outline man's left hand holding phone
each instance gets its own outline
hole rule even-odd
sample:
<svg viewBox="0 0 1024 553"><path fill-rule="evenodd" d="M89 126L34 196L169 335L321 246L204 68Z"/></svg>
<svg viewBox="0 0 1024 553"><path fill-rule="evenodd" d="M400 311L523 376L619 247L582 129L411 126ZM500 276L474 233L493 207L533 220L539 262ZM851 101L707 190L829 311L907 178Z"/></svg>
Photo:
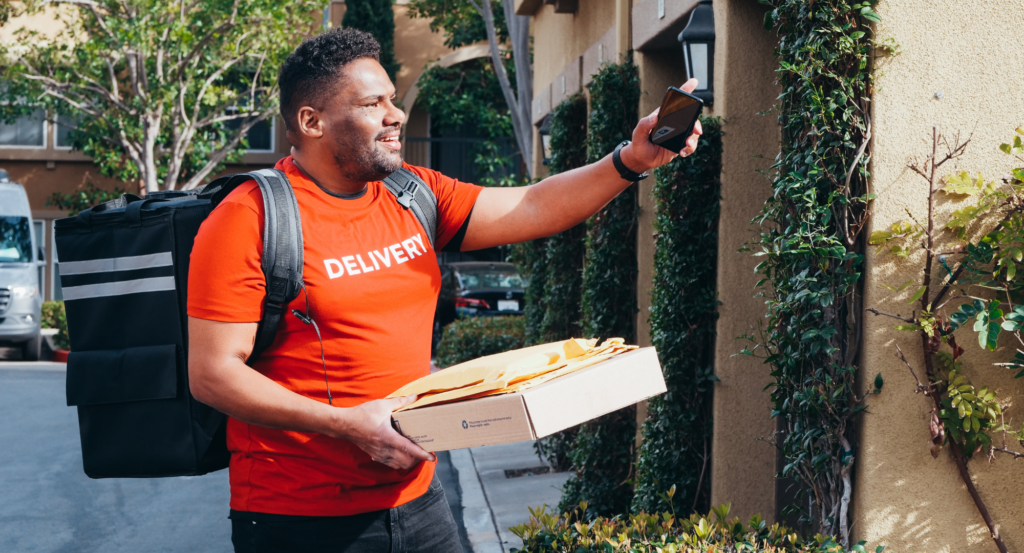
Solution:
<svg viewBox="0 0 1024 553"><path fill-rule="evenodd" d="M695 151L699 138L702 133L702 127L699 120L694 125L693 132L687 140L685 148L678 152L671 152L653 143L648 139L650 134L657 124L660 107L646 117L640 120L633 132L631 145L622 148L621 159L627 168L638 173L646 172L650 169L662 166L670 161L677 155L687 157ZM699 82L695 79L690 79L680 87L684 92L691 93L696 89Z"/></svg>

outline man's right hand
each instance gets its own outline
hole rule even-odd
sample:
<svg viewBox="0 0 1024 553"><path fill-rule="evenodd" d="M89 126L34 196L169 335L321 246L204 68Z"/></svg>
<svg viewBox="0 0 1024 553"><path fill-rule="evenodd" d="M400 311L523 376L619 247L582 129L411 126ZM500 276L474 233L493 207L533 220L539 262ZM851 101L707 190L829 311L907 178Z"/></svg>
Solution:
<svg viewBox="0 0 1024 553"><path fill-rule="evenodd" d="M391 424L391 416L394 411L415 401L417 396L413 395L407 397L371 401L349 409L344 418L346 427L342 435L337 437L350 441L368 454L374 461L395 469L411 469L423 461L433 461L437 458L432 454L427 452L394 430Z"/></svg>
<svg viewBox="0 0 1024 553"><path fill-rule="evenodd" d="M198 400L240 421L269 428L318 433L350 441L367 453L375 461L396 469L409 469L424 461L434 461L435 457L395 431L391 425L391 412L416 400L415 396L371 401L352 408L340 408L296 394L245 364L255 339L257 323L226 323L189 317L189 383L193 396Z"/></svg>

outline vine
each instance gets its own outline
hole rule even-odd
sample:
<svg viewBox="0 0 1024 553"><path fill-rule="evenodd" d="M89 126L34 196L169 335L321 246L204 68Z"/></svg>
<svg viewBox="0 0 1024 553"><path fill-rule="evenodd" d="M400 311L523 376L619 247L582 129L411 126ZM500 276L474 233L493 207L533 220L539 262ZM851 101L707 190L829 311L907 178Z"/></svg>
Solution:
<svg viewBox="0 0 1024 553"><path fill-rule="evenodd" d="M581 301L583 333L588 337L621 337L630 342L635 341L636 293L637 264L636 260L637 186L635 182L588 221ZM632 497L633 462L635 457L636 409L632 406L609 414L581 426L568 456L576 473L565 485L562 501L563 510L585 500L588 504L587 517L624 513L628 511ZM604 64L588 86L591 103L587 140L588 162L596 162L611 152L619 142L630 138L637 121L640 92L638 70L630 61L620 64Z"/></svg>
<svg viewBox="0 0 1024 553"><path fill-rule="evenodd" d="M797 497L784 512L814 524L823 535L836 535L845 547L850 543L850 507L856 447L853 421L866 406L854 393L862 319L861 273L864 247L863 230L868 214L868 145L871 133L869 105L873 81L872 55L879 44L869 24L880 20L872 8L878 0L763 0L772 9L765 15L765 28L778 32L776 79L782 91L775 107L781 127L781 151L771 169L773 194L755 221L763 230L754 247L763 259L756 269L763 278L758 284L769 310L756 336L748 337L757 344L742 353L762 356L771 369L771 398L780 429L773 438L784 464L777 477L793 479Z"/></svg>
<svg viewBox="0 0 1024 553"><path fill-rule="evenodd" d="M867 311L901 320L895 330L917 332L921 339L924 368L920 377L897 345L897 355L917 381L915 393L922 393L933 401L928 418L933 458L946 445L964 484L1000 552L1008 551L981 495L969 473L968 461L983 451L991 462L997 454L1022 459L1024 453L1008 446L1007 437L1024 445L1024 423L1017 429L1006 422L1006 416L993 388L979 387L970 379L988 376L964 366L965 347L958 343L955 332L973 319L978 349L996 351L1001 334L1012 336L1017 347L1024 347L1024 272L1018 280L1017 271L1024 255L1024 168L1018 168L999 181L986 181L980 172L976 178L963 170L940 179L939 169L946 163L961 158L971 140L946 139L934 127L931 155L907 167L928 181L927 220L922 224L914 220L895 223L887 230L873 231L869 243L898 260L908 258L914 250L921 250L926 264L919 282L912 279L898 286L885 285L895 293L914 289L909 304L919 304L920 314L905 317L871 308ZM953 212L945 224L937 220L935 197L940 191L951 197L970 200L969 204ZM1000 150L1024 163L1024 128L1019 128L1012 142L1001 145ZM1014 356L994 365L1016 371L1015 378L1024 378L1024 353L1019 348ZM993 442L993 433L1001 434L1001 442Z"/></svg>
<svg viewBox="0 0 1024 553"><path fill-rule="evenodd" d="M713 382L717 381L713 366L718 301L716 295L718 226L722 153L722 124L720 119L702 117L703 132L699 148L689 157L677 158L668 165L657 170L654 194L656 201L654 283L650 321L652 340L657 349L667 384L667 393L650 399L637 468L637 481L631 511L652 513L669 509L671 502L664 492L675 488L674 501L694 512L704 512L710 508L710 454Z"/></svg>
<svg viewBox="0 0 1024 553"><path fill-rule="evenodd" d="M547 267L543 303L545 313L540 328L543 341L547 342L582 336L580 324L581 314L581 293L586 225L582 223L562 233L548 238L546 252ZM550 132L551 150L550 173L556 174L586 165L587 100L581 93L565 100L553 110Z"/></svg>
<svg viewBox="0 0 1024 553"><path fill-rule="evenodd" d="M580 306L586 225L581 224L547 239L545 250L545 267L543 297L534 307L544 313L539 325L540 342L549 342L582 336ZM586 165L587 99L583 94L576 94L563 101L553 110L550 130L551 160L548 166L552 175ZM536 451L558 469L567 470L570 466L568 455L578 429L574 427L559 432L536 442Z"/></svg>

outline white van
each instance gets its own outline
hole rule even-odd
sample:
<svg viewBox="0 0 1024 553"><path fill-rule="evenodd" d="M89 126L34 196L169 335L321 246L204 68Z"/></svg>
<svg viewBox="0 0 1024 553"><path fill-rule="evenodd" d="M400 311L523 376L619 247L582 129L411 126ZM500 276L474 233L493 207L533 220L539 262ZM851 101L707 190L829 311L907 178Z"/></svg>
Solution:
<svg viewBox="0 0 1024 553"><path fill-rule="evenodd" d="M21 346L24 360L34 361L39 359L41 352L40 319L42 301L38 269L42 263L42 251L36 241L29 203L24 188L19 183L11 183L6 172L0 169L0 346Z"/></svg>

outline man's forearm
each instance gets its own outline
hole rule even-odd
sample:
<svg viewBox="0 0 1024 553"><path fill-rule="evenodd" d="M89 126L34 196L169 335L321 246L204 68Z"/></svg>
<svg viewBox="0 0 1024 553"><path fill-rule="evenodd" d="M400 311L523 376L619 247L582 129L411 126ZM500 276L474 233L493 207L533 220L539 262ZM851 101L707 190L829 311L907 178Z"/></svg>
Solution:
<svg viewBox="0 0 1024 553"><path fill-rule="evenodd" d="M200 401L228 415L245 422L276 429L313 432L339 437L349 410L334 408L286 389L245 364L244 344L251 348L251 335L255 334L255 324L225 324L189 317L190 340L189 363L190 386L193 396Z"/></svg>
<svg viewBox="0 0 1024 553"><path fill-rule="evenodd" d="M481 192L462 246L465 251L530 240L562 232L584 221L603 207L631 184L620 177L609 155L594 163L549 177L534 185L516 188L488 188ZM647 168L631 165L626 147L623 153L623 160L631 170L639 172Z"/></svg>

